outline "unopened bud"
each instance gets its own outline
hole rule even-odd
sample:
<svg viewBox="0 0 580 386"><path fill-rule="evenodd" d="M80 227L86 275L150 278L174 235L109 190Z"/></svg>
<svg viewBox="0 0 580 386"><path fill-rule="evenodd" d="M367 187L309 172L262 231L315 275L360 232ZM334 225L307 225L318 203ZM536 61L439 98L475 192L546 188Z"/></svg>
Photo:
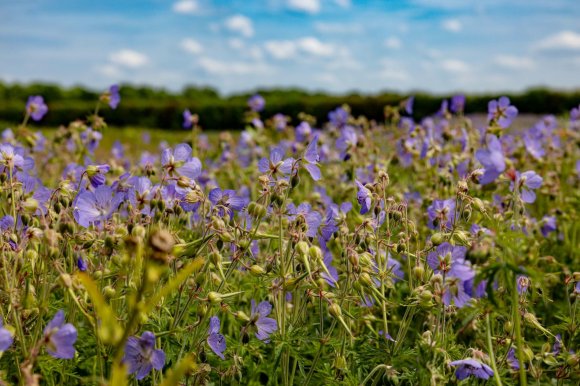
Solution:
<svg viewBox="0 0 580 386"><path fill-rule="evenodd" d="M221 303L223 300L223 298L221 294L212 291L208 293L208 299L210 303L214 304Z"/></svg>

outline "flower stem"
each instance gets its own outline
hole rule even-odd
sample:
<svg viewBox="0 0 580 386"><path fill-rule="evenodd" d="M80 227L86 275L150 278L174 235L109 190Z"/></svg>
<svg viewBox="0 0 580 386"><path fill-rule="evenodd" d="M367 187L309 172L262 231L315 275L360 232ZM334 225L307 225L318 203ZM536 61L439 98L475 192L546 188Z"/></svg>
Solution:
<svg viewBox="0 0 580 386"><path fill-rule="evenodd" d="M502 386L501 378L498 372L493 348L491 331L490 314L486 312L486 330L488 349L491 363L494 374L494 378L496 382L497 386Z"/></svg>

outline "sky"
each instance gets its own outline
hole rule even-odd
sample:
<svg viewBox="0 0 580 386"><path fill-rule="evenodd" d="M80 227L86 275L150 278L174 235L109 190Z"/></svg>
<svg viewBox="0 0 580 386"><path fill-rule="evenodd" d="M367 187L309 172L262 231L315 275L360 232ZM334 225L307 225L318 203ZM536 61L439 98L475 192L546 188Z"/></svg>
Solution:
<svg viewBox="0 0 580 386"><path fill-rule="evenodd" d="M212 86L224 94L273 87L298 87L313 91L374 93L386 90L405 92L419 90L436 93L520 91L537 85L569 90L580 87L580 0L230 0L0 0L0 79L9 82L48 81L70 86L79 84L100 90L118 81L150 85L178 91L186 85Z"/></svg>

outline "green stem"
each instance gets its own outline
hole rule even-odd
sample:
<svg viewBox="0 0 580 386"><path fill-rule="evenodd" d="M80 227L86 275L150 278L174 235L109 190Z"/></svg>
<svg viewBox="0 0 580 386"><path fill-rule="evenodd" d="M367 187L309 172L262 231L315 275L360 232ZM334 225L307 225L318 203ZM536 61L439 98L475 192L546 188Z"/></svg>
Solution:
<svg viewBox="0 0 580 386"><path fill-rule="evenodd" d="M494 371L494 378L496 382L497 386L502 386L501 378L498 371L495 358L492 341L491 326L489 313L486 313L486 330L487 340L489 355L493 371Z"/></svg>
<svg viewBox="0 0 580 386"><path fill-rule="evenodd" d="M516 343L517 355L520 366L519 372L520 382L520 386L527 386L527 381L526 370L524 365L524 361L523 342L521 328L521 317L518 308L518 295L515 278L512 278L511 282L512 292L512 299L514 311L515 332L516 338Z"/></svg>

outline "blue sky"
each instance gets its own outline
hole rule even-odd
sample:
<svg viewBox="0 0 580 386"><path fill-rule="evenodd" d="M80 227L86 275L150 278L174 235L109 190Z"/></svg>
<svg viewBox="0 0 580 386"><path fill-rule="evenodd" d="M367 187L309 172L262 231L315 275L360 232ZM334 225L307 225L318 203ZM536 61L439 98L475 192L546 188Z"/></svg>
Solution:
<svg viewBox="0 0 580 386"><path fill-rule="evenodd" d="M0 79L7 81L49 81L68 85L81 84L99 89L116 82L147 84L178 90L187 84L212 86L225 93L279 86L338 92L359 91L363 92L424 90L438 93L519 91L531 86L543 85L565 89L580 87L580 2L576 0L250 0L98 0L0 0Z"/></svg>

